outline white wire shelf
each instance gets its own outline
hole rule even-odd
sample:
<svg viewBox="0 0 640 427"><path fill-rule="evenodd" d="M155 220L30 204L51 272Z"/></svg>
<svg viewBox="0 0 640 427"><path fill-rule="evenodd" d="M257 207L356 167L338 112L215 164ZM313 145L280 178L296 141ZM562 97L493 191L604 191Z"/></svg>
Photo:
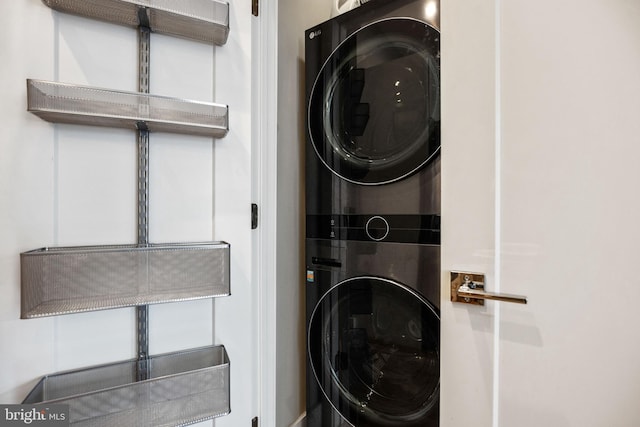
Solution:
<svg viewBox="0 0 640 427"><path fill-rule="evenodd" d="M230 245L224 242L206 242L202 243L175 243L142 247L134 245L92 246L43 248L21 254L21 317L25 319L115 308L226 296L230 294Z"/></svg>
<svg viewBox="0 0 640 427"><path fill-rule="evenodd" d="M44 4L53 9L62 12L127 26L136 27L140 26L149 27L151 31L223 46L227 41L229 30L229 3L213 0L60 0L43 0Z"/></svg>
<svg viewBox="0 0 640 427"><path fill-rule="evenodd" d="M69 424L76 427L139 426L182 426L226 415L230 412L229 381L229 360L224 346L211 346L185 351L154 356L145 361L132 360L49 375L42 378L25 399L22 404L69 404ZM139 371L148 369L148 379L137 380Z"/></svg>
<svg viewBox="0 0 640 427"><path fill-rule="evenodd" d="M152 132L168 132L222 138L228 133L228 109L226 105L153 95L135 92L130 92L32 79L27 79L28 111L49 122L124 128L135 130L148 130Z"/></svg>

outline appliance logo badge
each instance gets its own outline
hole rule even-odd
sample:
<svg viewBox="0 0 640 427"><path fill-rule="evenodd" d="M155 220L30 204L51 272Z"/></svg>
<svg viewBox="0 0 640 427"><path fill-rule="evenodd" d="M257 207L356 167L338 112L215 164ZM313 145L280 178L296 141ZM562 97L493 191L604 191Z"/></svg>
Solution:
<svg viewBox="0 0 640 427"><path fill-rule="evenodd" d="M316 37L320 36L322 32L318 28L318 30L310 32L309 35L309 39L312 40Z"/></svg>
<svg viewBox="0 0 640 427"><path fill-rule="evenodd" d="M307 282L313 283L315 281L314 272L313 270L307 270L306 274L306 278Z"/></svg>

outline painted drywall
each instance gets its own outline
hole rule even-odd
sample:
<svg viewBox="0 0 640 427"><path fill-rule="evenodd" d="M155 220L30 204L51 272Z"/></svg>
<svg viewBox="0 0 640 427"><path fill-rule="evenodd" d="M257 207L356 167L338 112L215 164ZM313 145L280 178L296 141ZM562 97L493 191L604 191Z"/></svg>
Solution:
<svg viewBox="0 0 640 427"><path fill-rule="evenodd" d="M3 119L1 146L2 155L0 203L2 267L0 271L0 343L0 402L19 403L41 375L71 368L131 358L133 354L134 315L131 309L108 311L34 320L20 320L20 252L45 246L132 242L135 238L135 185L125 185L129 179L135 180L135 144L127 144L128 133L118 130L106 129L93 135L83 127L55 127L26 112L26 78L61 79L82 84L117 87L127 90L135 88L136 36L133 30L109 28L99 23L92 26L77 18L56 16L39 1L1 4L2 74L3 97L0 102ZM130 208L134 213L126 218ZM102 38L97 35L106 29ZM89 48L95 42L95 51Z"/></svg>
<svg viewBox="0 0 640 427"><path fill-rule="evenodd" d="M278 33L278 212L277 229L279 253L277 263L277 386L278 394L276 412L277 426L288 426L295 422L305 409L305 357L304 270L304 149L305 145L304 116L304 31L330 17L332 9L332 0L279 0Z"/></svg>

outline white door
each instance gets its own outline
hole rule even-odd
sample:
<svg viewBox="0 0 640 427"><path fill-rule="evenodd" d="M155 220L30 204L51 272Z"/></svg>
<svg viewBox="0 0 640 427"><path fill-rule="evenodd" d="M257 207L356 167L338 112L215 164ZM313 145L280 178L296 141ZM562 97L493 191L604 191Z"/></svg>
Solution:
<svg viewBox="0 0 640 427"><path fill-rule="evenodd" d="M136 356L135 335L136 326L135 309L129 308L20 321L20 252L47 246L67 246L136 243L136 140L134 131L47 123L26 111L26 78L33 78L130 91L137 90L137 33L134 29L56 12L37 0L24 2L4 2L0 3L1 111L0 150L0 313L0 403L20 403L41 376L65 370L129 359ZM225 345L230 361L231 414L202 424L219 426L250 426L253 417L258 415L259 291L253 257L255 233L250 226L250 204L254 201L253 186L258 111L253 105L260 100L255 65L257 19L251 15L251 1L230 1L230 33L227 43L222 47L152 33L151 39L150 90L152 94L229 104L229 134L222 139L166 134L150 134L150 242L158 243L224 240L231 244L231 297L150 306L150 353L155 354L214 344Z"/></svg>
<svg viewBox="0 0 640 427"><path fill-rule="evenodd" d="M636 326L640 227L640 2L634 0L572 0L556 1L492 0L480 1L442 0L443 186L442 423L442 427L634 427L640 425L640 333ZM527 295L528 305L490 302L484 307L449 303L449 272L453 270L487 273L486 290Z"/></svg>

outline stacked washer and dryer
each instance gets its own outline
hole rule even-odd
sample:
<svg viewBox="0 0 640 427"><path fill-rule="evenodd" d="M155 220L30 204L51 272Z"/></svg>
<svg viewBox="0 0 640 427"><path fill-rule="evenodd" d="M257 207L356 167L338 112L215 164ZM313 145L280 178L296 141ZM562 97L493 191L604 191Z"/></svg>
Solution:
<svg viewBox="0 0 640 427"><path fill-rule="evenodd" d="M306 267L307 351L307 427L438 426L439 409L440 343L440 105L439 22L437 0L373 0L306 31L307 129L306 166Z"/></svg>

